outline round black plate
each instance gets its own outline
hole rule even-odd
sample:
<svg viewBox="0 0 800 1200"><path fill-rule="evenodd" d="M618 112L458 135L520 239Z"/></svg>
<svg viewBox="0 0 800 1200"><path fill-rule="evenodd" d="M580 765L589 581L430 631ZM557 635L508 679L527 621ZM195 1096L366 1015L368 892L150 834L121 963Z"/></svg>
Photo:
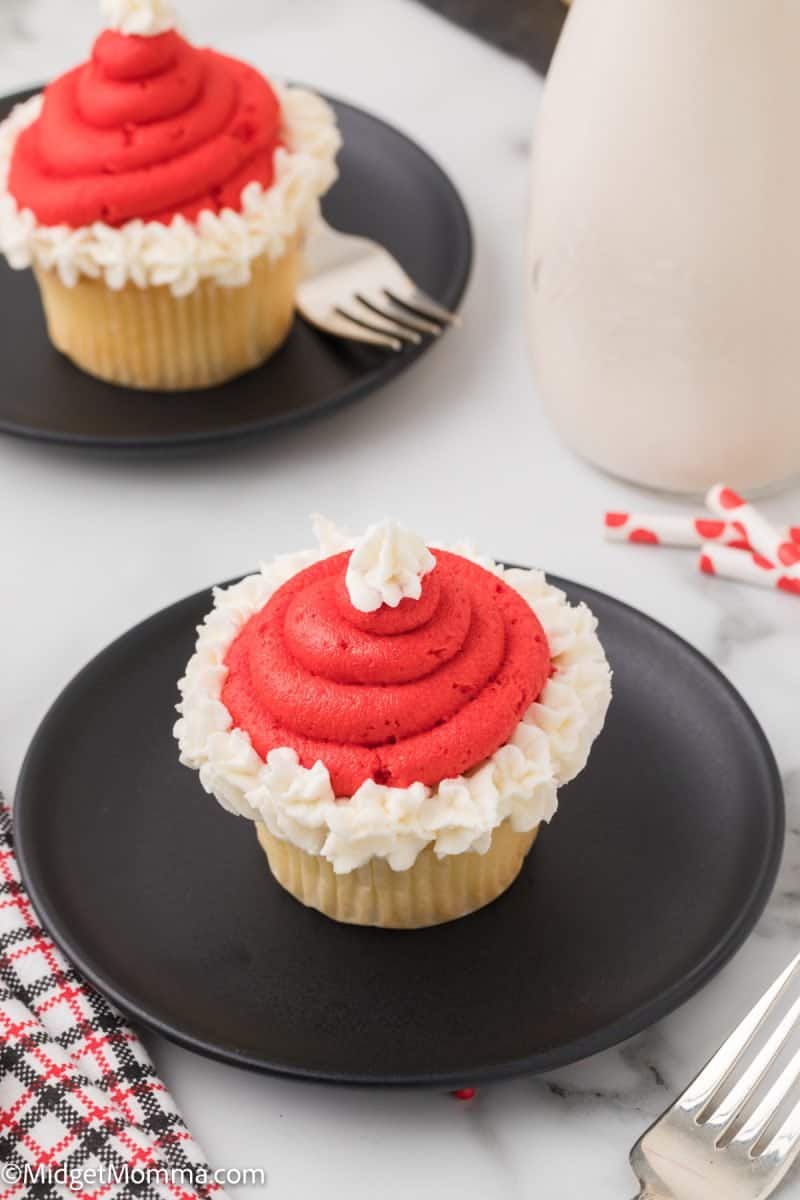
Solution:
<svg viewBox="0 0 800 1200"><path fill-rule="evenodd" d="M285 346L262 367L217 389L172 395L117 388L89 377L52 348L47 335L37 288L31 272L14 272L0 258L0 355L5 380L0 392L0 430L32 438L128 450L199 444L257 433L310 416L366 395L403 371L432 346L431 338L396 354L325 337L298 319ZM423 289L449 309L456 310L466 287L472 259L472 238L469 220L460 197L443 171L420 147L388 124L350 105L332 100L345 142L339 158L340 179L324 200L325 216L338 228L377 239L389 248ZM0 99L0 119L30 93Z"/></svg>
<svg viewBox="0 0 800 1200"><path fill-rule="evenodd" d="M177 685L211 596L203 591L165 609L112 643L69 684L45 718L28 753L16 795L17 848L24 880L46 927L83 973L133 1017L191 1048L231 1062L282 1073L343 1082L449 1085L553 1068L616 1044L671 1011L711 977L740 946L764 907L772 888L783 843L784 813L779 775L764 735L741 697L708 661L666 628L608 596L568 582L555 581L594 608L615 674L615 698L587 769L562 794L560 812L540 837L520 877L505 896L469 918L426 931L398 932L340 926L296 902L273 881L250 823L227 814L203 792L196 773L180 766L171 732Z"/></svg>

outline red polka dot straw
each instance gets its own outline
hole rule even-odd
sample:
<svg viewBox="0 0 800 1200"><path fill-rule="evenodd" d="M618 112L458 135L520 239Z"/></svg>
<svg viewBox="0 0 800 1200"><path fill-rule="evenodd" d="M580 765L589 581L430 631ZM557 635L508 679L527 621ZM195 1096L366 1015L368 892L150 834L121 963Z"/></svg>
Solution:
<svg viewBox="0 0 800 1200"><path fill-rule="evenodd" d="M800 577L792 576L785 568L777 566L759 554L717 545L708 544L702 547L698 565L701 571L710 575L773 589L800 596Z"/></svg>
<svg viewBox="0 0 800 1200"><path fill-rule="evenodd" d="M642 514L621 510L605 512L603 525L606 540L658 546L700 547L699 569L709 575L800 595L800 525L776 530L755 507L726 485L718 483L708 491L706 502L713 516L691 516L679 514Z"/></svg>
<svg viewBox="0 0 800 1200"><path fill-rule="evenodd" d="M41 927L20 878L13 847L10 808L0 799L0 1167L0 1200L62 1200L69 1195L96 1200L223 1200L223 1191L190 1134L139 1039L115 1009L77 974Z"/></svg>
<svg viewBox="0 0 800 1200"><path fill-rule="evenodd" d="M665 514L642 514L617 511L606 513L604 519L604 534L608 541L680 547L699 547L708 541L741 548L750 548L743 529L739 522L713 518Z"/></svg>
<svg viewBox="0 0 800 1200"><path fill-rule="evenodd" d="M744 530L752 549L777 566L783 567L788 575L800 579L800 546L793 540L792 531L779 531L770 524L757 508L747 502L732 489L722 484L716 484L708 492L706 502L711 511L726 519L739 521Z"/></svg>

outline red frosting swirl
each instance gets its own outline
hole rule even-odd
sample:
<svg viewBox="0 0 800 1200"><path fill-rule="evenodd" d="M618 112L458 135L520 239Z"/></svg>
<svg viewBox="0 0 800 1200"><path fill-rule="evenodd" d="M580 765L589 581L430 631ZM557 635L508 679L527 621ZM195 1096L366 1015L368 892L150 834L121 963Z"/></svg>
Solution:
<svg viewBox="0 0 800 1200"><path fill-rule="evenodd" d="M437 566L424 580L420 600L405 599L394 609L383 607L371 614L352 607L344 582L349 553L328 558L290 578L247 623L229 649L222 699L236 726L246 731L261 758L277 747L292 747L305 767L320 759L328 769L336 795L351 796L366 779L403 788L417 781L433 786L480 763L508 740L528 706L540 693L551 668L546 634L526 601L499 578L460 556L436 550Z"/></svg>
<svg viewBox="0 0 800 1200"><path fill-rule="evenodd" d="M41 116L20 135L12 159L7 187L21 209L30 208L41 224L80 227L99 221L115 227L136 218L167 223L178 213L192 220L203 210L240 209L242 188L254 180L267 187L272 183L274 152L279 143L280 104L266 80L253 67L210 50L195 49L173 30L151 38L106 31L97 39L89 62L53 81L45 91Z"/></svg>

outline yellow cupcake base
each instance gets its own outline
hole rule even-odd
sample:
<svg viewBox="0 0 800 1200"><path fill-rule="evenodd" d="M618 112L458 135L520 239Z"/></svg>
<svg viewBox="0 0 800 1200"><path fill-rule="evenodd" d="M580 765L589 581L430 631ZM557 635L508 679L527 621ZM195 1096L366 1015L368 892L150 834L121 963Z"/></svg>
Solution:
<svg viewBox="0 0 800 1200"><path fill-rule="evenodd" d="M384 859L375 859L346 875L336 875L330 863L272 835L263 823L256 823L257 835L275 879L300 902L339 922L399 929L413 929L445 923L475 911L499 897L515 880L538 832L538 826L528 833L515 833L507 820L494 831L490 848L485 855L470 852L438 859L431 846L426 847L409 870L395 872Z"/></svg>
<svg viewBox="0 0 800 1200"><path fill-rule="evenodd" d="M51 340L56 347L87 373L114 384L166 392L213 387L263 363L285 341L293 321L300 262L299 243L294 243L281 258L272 264L264 254L253 261L251 282L242 287L227 288L205 279L186 297L174 297L167 286L139 288L132 284L114 292L100 279L81 277L73 288L65 286L56 271L35 267Z"/></svg>

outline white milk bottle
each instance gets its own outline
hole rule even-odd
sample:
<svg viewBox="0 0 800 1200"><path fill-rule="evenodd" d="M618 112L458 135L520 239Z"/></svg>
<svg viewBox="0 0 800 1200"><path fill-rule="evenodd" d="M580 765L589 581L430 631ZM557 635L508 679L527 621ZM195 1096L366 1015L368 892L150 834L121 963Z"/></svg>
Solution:
<svg viewBox="0 0 800 1200"><path fill-rule="evenodd" d="M528 329L539 393L560 434L580 455L620 477L659 489L697 494L718 479L753 491L800 474L800 0L575 0L546 83L535 142L528 255Z"/></svg>

